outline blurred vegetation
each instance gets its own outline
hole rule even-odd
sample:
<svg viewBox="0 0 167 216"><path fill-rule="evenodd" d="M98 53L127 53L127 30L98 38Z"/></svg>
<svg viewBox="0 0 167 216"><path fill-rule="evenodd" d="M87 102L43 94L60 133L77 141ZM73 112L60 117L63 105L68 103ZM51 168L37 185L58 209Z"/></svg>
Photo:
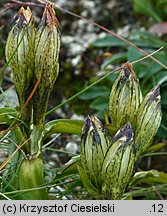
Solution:
<svg viewBox="0 0 167 216"><path fill-rule="evenodd" d="M134 4L134 8L135 12L140 13L152 18L155 22L160 22L164 20L165 22L167 15L167 0L147 0L149 1L143 0L133 0Z"/></svg>

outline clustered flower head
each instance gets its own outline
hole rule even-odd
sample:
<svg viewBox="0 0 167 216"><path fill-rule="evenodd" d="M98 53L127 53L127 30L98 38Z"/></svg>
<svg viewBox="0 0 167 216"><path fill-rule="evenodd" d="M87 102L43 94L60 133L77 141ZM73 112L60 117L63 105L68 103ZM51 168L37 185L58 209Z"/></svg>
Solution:
<svg viewBox="0 0 167 216"><path fill-rule="evenodd" d="M58 75L59 69L59 65L58 58L59 60L60 42L59 23L55 15L54 6L53 4L47 3L41 21L37 29L34 24L34 20L33 15L29 7L25 9L21 7L14 19L14 24L8 36L6 47L6 59L13 72L14 82L16 90L19 100L21 108L23 106L30 95L37 81L39 81L39 85L35 92L32 102L30 102L26 115L27 117L30 110L34 110L30 112L34 114L33 118L36 125L40 119L41 125L44 121L45 116L44 114L47 108L49 95Z"/></svg>
<svg viewBox="0 0 167 216"><path fill-rule="evenodd" d="M59 61L58 63L59 56L60 44L59 23L55 15L54 6L53 4L47 3L42 18L38 27L35 27L33 15L29 7L27 9L21 8L16 15L14 19L13 26L9 33L5 49L7 62L13 72L14 83L18 97L21 111L19 117L23 124L19 124L19 135L15 134L18 139L19 145L25 140L24 144L24 154L31 157L26 158L21 161L22 155L17 154L15 161L15 163L17 159L19 163L12 164L13 170L17 170L17 175L12 176L8 175L10 185L17 190L24 191L24 193L18 195L19 198L24 199L48 199L48 195L45 188L41 189L40 187L45 184L43 172L43 164L42 160L39 156L41 152L43 133L44 122L50 93L57 78L59 70ZM12 173L10 169L8 173ZM8 184L5 188L9 186Z"/></svg>
<svg viewBox="0 0 167 216"><path fill-rule="evenodd" d="M82 131L81 144L81 165L78 169L84 184L88 191L96 198L101 198L105 197L113 199L121 199L123 194L129 183L133 174L134 165L136 160L149 148L160 125L161 121L160 89L159 85L156 86L143 98L141 91L139 82L136 75L133 70L131 64L127 63L115 81L112 87L109 99L109 115L111 119L111 126L117 130L116 134L111 133L107 133L105 128L98 118L94 116L86 118Z"/></svg>

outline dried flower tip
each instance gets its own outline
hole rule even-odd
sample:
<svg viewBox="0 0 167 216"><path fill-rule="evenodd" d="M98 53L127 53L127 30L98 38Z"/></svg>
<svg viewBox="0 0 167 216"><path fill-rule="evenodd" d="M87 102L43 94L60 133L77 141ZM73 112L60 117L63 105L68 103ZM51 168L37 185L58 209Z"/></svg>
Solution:
<svg viewBox="0 0 167 216"><path fill-rule="evenodd" d="M142 94L140 88L139 82L136 75L132 69L132 65L127 63L124 67L117 79L115 81L112 87L109 99L109 114L111 118L112 124L112 126L118 128L122 127L125 123L129 122L131 123L133 127L135 127L136 121L136 114L139 106L140 106L142 99Z"/></svg>
<svg viewBox="0 0 167 216"><path fill-rule="evenodd" d="M47 3L43 14L42 21L42 22L46 23L50 30L50 32L53 32L53 25L56 26L57 29L59 29L59 22L56 16L54 8L54 4Z"/></svg>
<svg viewBox="0 0 167 216"><path fill-rule="evenodd" d="M14 18L13 22L17 25L19 29L21 29L28 24L28 23L33 22L33 17L32 12L28 6L27 9L23 9L25 8L23 7L22 6Z"/></svg>

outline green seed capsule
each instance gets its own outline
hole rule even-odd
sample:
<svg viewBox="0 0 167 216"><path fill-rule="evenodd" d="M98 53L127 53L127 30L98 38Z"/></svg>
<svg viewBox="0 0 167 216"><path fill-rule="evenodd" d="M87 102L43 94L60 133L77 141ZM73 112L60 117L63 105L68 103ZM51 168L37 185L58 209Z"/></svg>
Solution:
<svg viewBox="0 0 167 216"><path fill-rule="evenodd" d="M131 123L128 123L124 126L117 132L112 141L112 145L109 148L105 156L104 162L103 162L101 174L102 184L102 194L107 195L111 195L111 199L121 199L124 192L129 182L132 175L134 164L135 159L134 148L134 135L133 130L130 124Z"/></svg>
<svg viewBox="0 0 167 216"><path fill-rule="evenodd" d="M33 18L32 13L29 7L26 10L22 7L17 14L14 19L14 24L8 36L5 52L6 52L6 60L8 61L9 65L12 69L14 78L15 87L19 98L20 104L22 107L25 102L30 91L31 91L29 88L33 74L34 66L34 52L33 50L35 34L35 28L33 22Z"/></svg>
<svg viewBox="0 0 167 216"><path fill-rule="evenodd" d="M88 116L83 127L81 142L82 140L81 149L81 164L83 168L87 174L90 178L94 186L98 188L100 184L101 179L100 178L100 173L103 161L108 147L104 129L102 124L98 118L94 116L95 117L90 117Z"/></svg>
<svg viewBox="0 0 167 216"><path fill-rule="evenodd" d="M160 100L161 100L160 95L160 87L161 86L157 85L147 94L142 103L138 111L137 116L137 121L136 136L135 141L136 151L137 157L141 155L151 144L155 135L157 132L161 122L162 115L161 111L161 107Z"/></svg>
<svg viewBox="0 0 167 216"><path fill-rule="evenodd" d="M113 126L118 128L122 127L125 123L129 122L132 124L133 128L135 128L136 122L136 115L138 108L140 105L142 101L142 94L140 88L139 82L133 70L131 65L127 63L122 71L121 71L119 76L114 83L112 87L111 93L109 99L109 114L111 118L112 124Z"/></svg>

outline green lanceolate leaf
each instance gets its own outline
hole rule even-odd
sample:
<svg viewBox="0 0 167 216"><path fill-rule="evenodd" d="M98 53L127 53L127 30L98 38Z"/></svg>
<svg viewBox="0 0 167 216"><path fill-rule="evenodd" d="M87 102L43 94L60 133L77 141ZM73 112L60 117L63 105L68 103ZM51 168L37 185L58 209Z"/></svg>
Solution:
<svg viewBox="0 0 167 216"><path fill-rule="evenodd" d="M136 185L141 182L144 182L146 178L147 179L149 177L157 177L155 178L159 177L159 172L156 170L152 170L148 171L144 171L136 172L133 177L130 183L130 187L134 187Z"/></svg>
<svg viewBox="0 0 167 216"><path fill-rule="evenodd" d="M147 150L147 149L151 144L155 135L156 134L161 122L162 115L161 111L160 96L160 87L161 86L157 85L147 94L142 103L138 111L137 116L137 123L135 143L136 153L137 157L143 154L143 152Z"/></svg>
<svg viewBox="0 0 167 216"><path fill-rule="evenodd" d="M43 200L48 199L48 195L45 188L41 188L44 184L43 165L42 160L39 158L35 158L33 159L24 159L21 164L18 173L18 180L19 190L24 190L26 191L22 192L24 194L24 198L30 200ZM28 191L29 189L33 189L30 191ZM27 189L27 191L25 190Z"/></svg>
<svg viewBox="0 0 167 216"><path fill-rule="evenodd" d="M90 117L88 116L85 121L85 123L82 129L81 146L81 165L92 182L92 183L95 187L99 187L101 179L100 178L100 173L102 165L108 146L108 141L107 141L103 125L102 124L98 118L94 116Z"/></svg>
<svg viewBox="0 0 167 216"><path fill-rule="evenodd" d="M155 152L165 147L166 145L167 147L167 143L163 142L165 143L160 143L150 146L144 153L145 156L150 154L150 156L152 152Z"/></svg>
<svg viewBox="0 0 167 216"><path fill-rule="evenodd" d="M4 108L0 108L0 122L3 123L7 124L9 127L10 123L11 125L13 121L16 120L16 119L18 115L18 114L17 110L13 108L3 107ZM18 120L19 122L19 119Z"/></svg>
<svg viewBox="0 0 167 216"><path fill-rule="evenodd" d="M18 144L19 142L19 144L23 142L24 138L24 136L21 130L20 124L21 125L23 123L21 119L19 117L18 119L18 114L19 114L17 110L13 108L3 107L5 108L0 108L0 124L6 125L7 126L6 130L0 132L0 137L3 138L11 128L11 132L13 129L17 142Z"/></svg>
<svg viewBox="0 0 167 216"><path fill-rule="evenodd" d="M121 71L119 76L113 84L109 99L109 114L111 118L112 124L112 126L119 128L123 126L125 123L130 122L135 129L136 121L136 114L139 107L142 101L142 94L140 89L139 82L133 70L131 65L127 63L122 71Z"/></svg>
<svg viewBox="0 0 167 216"><path fill-rule="evenodd" d="M59 120L55 120L48 122L49 123L45 124L44 131L44 137L47 137L53 134L58 133L62 133L73 134L80 135L82 131L82 127L84 123L82 120L78 120L64 119L57 119Z"/></svg>
<svg viewBox="0 0 167 216"><path fill-rule="evenodd" d="M121 199L124 192L131 178L134 165L135 158L134 151L134 143L133 136L134 138L133 130L130 124L128 123L118 131L112 141L112 145L109 147L104 160L102 167L101 175L102 181L102 194L107 195L111 198L114 199Z"/></svg>
<svg viewBox="0 0 167 216"><path fill-rule="evenodd" d="M141 179L142 184L143 183L150 184L162 184L160 185L165 184L167 184L167 173L163 172L159 172L156 170L153 171L157 172L157 175L149 176L144 177L146 178Z"/></svg>
<svg viewBox="0 0 167 216"><path fill-rule="evenodd" d="M67 175L73 173L77 173L77 166L80 162L80 155L76 155L78 156L74 156L66 163L58 170L58 175Z"/></svg>

